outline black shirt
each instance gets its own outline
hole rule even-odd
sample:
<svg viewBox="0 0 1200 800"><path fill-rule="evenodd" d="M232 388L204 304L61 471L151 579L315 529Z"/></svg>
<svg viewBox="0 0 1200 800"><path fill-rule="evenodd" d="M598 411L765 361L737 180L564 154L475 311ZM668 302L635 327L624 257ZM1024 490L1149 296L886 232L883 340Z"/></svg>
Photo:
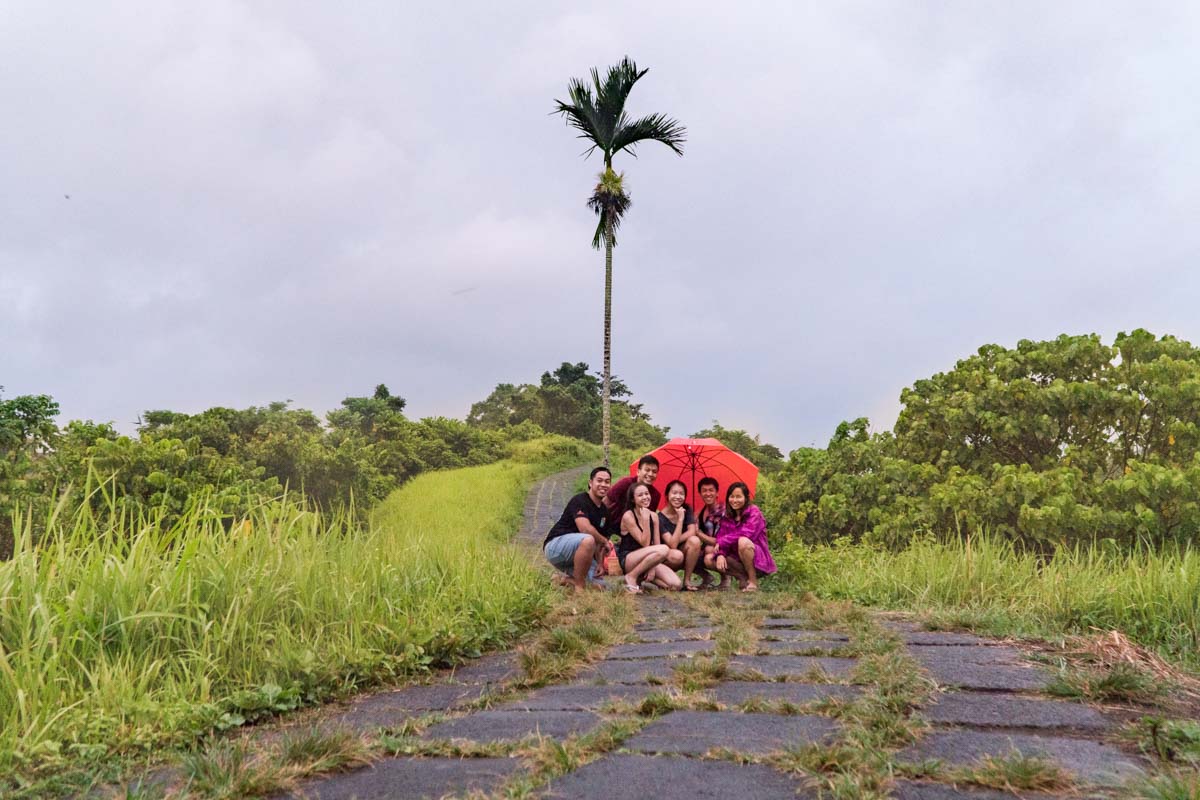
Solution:
<svg viewBox="0 0 1200 800"><path fill-rule="evenodd" d="M654 533L656 529L656 523L659 522L657 513L652 513L649 519L649 527L648 531L650 535L649 545L643 545L632 535L624 531L620 532L620 538L617 544L616 549L619 555L625 555L647 546L655 544L654 539Z"/></svg>
<svg viewBox="0 0 1200 800"><path fill-rule="evenodd" d="M666 543L666 535L674 535L676 528L676 523L671 521L662 511L658 512L659 520L659 526L663 543ZM689 526L696 524L696 520L691 510L685 507L683 514L684 520L683 531L687 530Z"/></svg>
<svg viewBox="0 0 1200 800"><path fill-rule="evenodd" d="M560 518L551 529L543 542L543 546L553 539L563 535L576 533L580 532L576 524L576 519L581 516L586 518L591 525L598 530L602 531L604 526L606 510L603 505L596 505L586 491L572 497L565 508Z"/></svg>

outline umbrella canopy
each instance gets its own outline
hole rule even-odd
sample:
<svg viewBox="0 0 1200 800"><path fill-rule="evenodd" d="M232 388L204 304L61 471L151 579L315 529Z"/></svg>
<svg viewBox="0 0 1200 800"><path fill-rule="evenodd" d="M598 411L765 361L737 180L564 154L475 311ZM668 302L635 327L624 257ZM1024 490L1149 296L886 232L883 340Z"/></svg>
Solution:
<svg viewBox="0 0 1200 800"><path fill-rule="evenodd" d="M660 469L654 485L663 493L662 504L666 503L665 487L673 480L681 480L688 489L687 503L695 509L699 503L697 485L702 478L711 477L718 481L722 500L729 485L739 481L748 484L752 498L756 491L758 468L743 456L733 451L714 438L674 438L650 453L660 462ZM630 474L637 475L637 461L631 463Z"/></svg>

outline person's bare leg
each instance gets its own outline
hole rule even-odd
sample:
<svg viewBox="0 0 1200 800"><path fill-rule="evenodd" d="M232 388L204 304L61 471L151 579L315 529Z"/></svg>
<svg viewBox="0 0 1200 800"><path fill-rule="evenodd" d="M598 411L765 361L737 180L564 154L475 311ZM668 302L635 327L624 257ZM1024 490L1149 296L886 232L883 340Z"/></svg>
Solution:
<svg viewBox="0 0 1200 800"><path fill-rule="evenodd" d="M702 550L700 541L693 537L685 541L683 550L684 556L683 573L683 588L693 592L696 588L691 585L691 579L701 555Z"/></svg>
<svg viewBox="0 0 1200 800"><path fill-rule="evenodd" d="M747 581L747 578L743 564L737 559L727 557L727 569L723 575L726 582L731 577L739 582L740 585L744 587Z"/></svg>
<svg viewBox="0 0 1200 800"><path fill-rule="evenodd" d="M653 582L661 588L673 591L678 591L682 589L682 583L675 570L671 568L664 563L659 565L654 568L653 577Z"/></svg>
<svg viewBox="0 0 1200 800"><path fill-rule="evenodd" d="M722 570L717 567L717 559L720 554L717 548L714 546L707 549L704 562L706 567L719 575L719 581L717 586L717 590L723 590L727 588L729 580L729 576L728 569Z"/></svg>
<svg viewBox="0 0 1200 800"><path fill-rule="evenodd" d="M757 576L754 564L754 560L756 549L752 541L745 537L740 537L738 541L738 553L741 564L747 576L747 580L743 585L742 591L758 591Z"/></svg>
<svg viewBox="0 0 1200 800"><path fill-rule="evenodd" d="M596 543L593 537L589 536L579 544L574 554L573 563L573 580L575 592L580 593L585 591L589 569L594 561Z"/></svg>
<svg viewBox="0 0 1200 800"><path fill-rule="evenodd" d="M628 587L638 588L639 578L648 573L665 559L667 547L661 545L645 547L626 555L626 568L625 581Z"/></svg>
<svg viewBox="0 0 1200 800"><path fill-rule="evenodd" d="M685 556L681 549L670 548L665 562L667 566L673 569L678 569L683 568Z"/></svg>

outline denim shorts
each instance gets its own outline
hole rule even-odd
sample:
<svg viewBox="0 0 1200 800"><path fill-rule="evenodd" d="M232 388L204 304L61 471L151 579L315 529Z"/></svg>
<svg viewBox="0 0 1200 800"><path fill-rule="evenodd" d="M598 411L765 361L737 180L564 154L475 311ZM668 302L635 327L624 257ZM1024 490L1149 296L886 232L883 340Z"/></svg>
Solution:
<svg viewBox="0 0 1200 800"><path fill-rule="evenodd" d="M590 534L579 533L561 535L549 541L544 548L544 553L550 564L562 572L569 576L573 575L575 553L584 540L591 538ZM587 580L592 581L596 579L595 571L596 567L594 559L588 569Z"/></svg>

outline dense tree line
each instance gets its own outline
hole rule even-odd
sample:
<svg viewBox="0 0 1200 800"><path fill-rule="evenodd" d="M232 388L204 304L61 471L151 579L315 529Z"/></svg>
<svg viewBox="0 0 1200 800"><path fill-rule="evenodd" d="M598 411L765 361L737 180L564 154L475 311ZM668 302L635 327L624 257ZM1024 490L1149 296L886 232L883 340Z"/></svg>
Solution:
<svg viewBox="0 0 1200 800"><path fill-rule="evenodd" d="M282 402L243 409L215 407L194 415L159 409L143 413L135 436L123 435L107 422L71 421L61 428L55 422L60 406L48 395L29 395L0 400L0 556L10 550L14 512L38 517L66 492L88 500L94 507L132 513L153 512L168 524L201 498L209 509L231 519L262 502L290 491L325 509L351 502L363 507L383 497L407 479L423 471L489 463L509 455L514 445L552 432L599 443L600 384L584 364L563 364L534 387L502 385L486 400L475 405L468 421L439 417L410 420L404 413L406 402L381 383L370 396L349 397L324 417ZM629 389L619 381L613 384L622 399L614 405L615 440L628 447L652 446L664 440L665 429L654 426L640 405L629 402Z"/></svg>
<svg viewBox="0 0 1200 800"><path fill-rule="evenodd" d="M1021 341L1014 350L989 344L948 371L917 382L901 394L903 408L893 431L872 434L865 417L840 424L826 449L801 448L791 453L765 501L776 528L815 542L844 537L898 547L918 536L989 532L1047 549L1083 541L1110 539L1120 543L1194 541L1200 529L1200 350L1169 335L1159 338L1141 329L1119 335L1110 347L1097 336L1063 336L1051 341Z"/></svg>

